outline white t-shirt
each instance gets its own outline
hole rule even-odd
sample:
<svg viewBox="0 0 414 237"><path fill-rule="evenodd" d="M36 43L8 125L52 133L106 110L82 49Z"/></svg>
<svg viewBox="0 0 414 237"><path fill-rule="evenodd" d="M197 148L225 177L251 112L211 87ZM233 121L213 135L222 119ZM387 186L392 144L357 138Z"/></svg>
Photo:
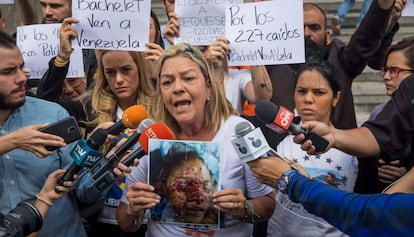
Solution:
<svg viewBox="0 0 414 237"><path fill-rule="evenodd" d="M357 158L341 151L333 148L322 154L316 156L307 154L300 147L300 145L294 143L292 134L286 137L278 146L277 149L280 154L302 165L311 176L317 181L328 183L343 190L352 192L357 178L358 170L358 162ZM347 236L321 218L307 212L301 204L291 201L287 195L276 191L276 207L274 212L268 223L267 236L284 237L293 236L297 237L302 236L307 236L311 237L318 236ZM334 179L331 178L335 175Z"/></svg>
<svg viewBox="0 0 414 237"><path fill-rule="evenodd" d="M248 82L251 81L251 74L250 70L242 69L235 69L229 68L228 75L224 78L224 83L226 98L230 101L234 108L241 114L243 109L243 105L246 99L246 94L245 89Z"/></svg>
<svg viewBox="0 0 414 237"><path fill-rule="evenodd" d="M223 124L215 136L211 141L222 144L221 149L222 158L220 162L220 181L222 189L231 188L237 188L243 190L246 197L253 198L264 196L273 191L273 189L257 181L252 174L248 166L240 160L231 143L234 138L234 128L239 123L246 120L240 117L232 115ZM213 237L227 237L231 236L244 237L252 236L253 225L245 222L242 222L228 215L221 215L224 220L224 226L217 230L211 231L207 233L202 233L197 231L191 230L168 224L161 224L148 220L146 237L172 236L177 237L186 237L193 236L202 237L206 236ZM147 156L140 159L140 164L136 167L131 167L133 173L126 175L126 186L121 199L122 202L127 203L126 193L128 185L135 182L142 182L147 183L148 179L148 165L149 161Z"/></svg>

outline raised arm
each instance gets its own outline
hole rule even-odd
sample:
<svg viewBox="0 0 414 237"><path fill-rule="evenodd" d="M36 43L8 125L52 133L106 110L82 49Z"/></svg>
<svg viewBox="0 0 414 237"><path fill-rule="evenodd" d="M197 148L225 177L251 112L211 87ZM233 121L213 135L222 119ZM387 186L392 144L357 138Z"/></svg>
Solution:
<svg viewBox="0 0 414 237"><path fill-rule="evenodd" d="M329 141L328 149L334 147L346 153L361 157L368 157L378 155L380 151L379 145L375 137L367 127L363 127L352 129L345 130L337 129L333 127L329 127L325 123L314 121L308 121L303 123L302 128L307 129L310 131L314 132ZM315 154L315 148L310 140L304 141L305 137L303 134L295 135L294 141L299 144L301 144L301 148L306 151L310 154Z"/></svg>
<svg viewBox="0 0 414 237"><path fill-rule="evenodd" d="M79 20L69 17L71 18L66 18L63 22L59 32L60 36L59 52L57 56L53 58L49 61L49 68L43 76L39 83L37 91L36 96L41 98L53 101L57 101L61 98L62 92L63 84L68 72L69 66L69 59L72 52L71 40L77 36L77 31L72 25L72 23L77 23Z"/></svg>
<svg viewBox="0 0 414 237"><path fill-rule="evenodd" d="M382 38L381 44L375 53L370 59L367 65L374 69L379 70L381 66L383 66L388 50L392 43L395 35L399 29L399 26L398 21L401 16L401 13L406 4L406 0L396 0L394 4L394 5L391 16L388 22L386 34L383 39Z"/></svg>
<svg viewBox="0 0 414 237"><path fill-rule="evenodd" d="M269 74L264 65L261 65L257 66L251 66L250 72L251 71L252 78L251 82L246 85L246 97L249 101L251 103L255 103L260 100L270 100L272 97L272 82L271 82Z"/></svg>

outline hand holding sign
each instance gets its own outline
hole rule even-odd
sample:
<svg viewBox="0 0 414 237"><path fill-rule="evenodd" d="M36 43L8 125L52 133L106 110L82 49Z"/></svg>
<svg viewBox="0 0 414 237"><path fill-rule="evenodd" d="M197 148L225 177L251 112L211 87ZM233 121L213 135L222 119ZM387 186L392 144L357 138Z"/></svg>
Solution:
<svg viewBox="0 0 414 237"><path fill-rule="evenodd" d="M59 42L60 42L59 47L59 55L65 59L69 58L72 52L72 45L71 41L77 37L77 32L76 28L71 24L74 23L79 23L79 21L75 18L71 17L69 18L65 18L62 24L60 29L60 33Z"/></svg>
<svg viewBox="0 0 414 237"><path fill-rule="evenodd" d="M122 1L116 0L94 1L76 0L72 0L72 15L79 20L79 24L75 25L78 31L78 35L73 45L76 48L98 49L109 50L142 51L146 49L145 44L148 40L149 36L149 27L151 0L126 0Z"/></svg>

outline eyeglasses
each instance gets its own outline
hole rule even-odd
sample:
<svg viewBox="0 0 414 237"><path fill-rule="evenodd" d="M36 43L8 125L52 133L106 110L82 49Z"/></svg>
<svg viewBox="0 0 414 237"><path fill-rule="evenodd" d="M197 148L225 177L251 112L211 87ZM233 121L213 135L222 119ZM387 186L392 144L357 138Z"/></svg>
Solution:
<svg viewBox="0 0 414 237"><path fill-rule="evenodd" d="M403 69L396 67L392 67L385 66L381 67L381 75L384 77L388 71L390 75L390 78L395 78L399 76L400 72L408 71L409 72L414 72L414 69Z"/></svg>

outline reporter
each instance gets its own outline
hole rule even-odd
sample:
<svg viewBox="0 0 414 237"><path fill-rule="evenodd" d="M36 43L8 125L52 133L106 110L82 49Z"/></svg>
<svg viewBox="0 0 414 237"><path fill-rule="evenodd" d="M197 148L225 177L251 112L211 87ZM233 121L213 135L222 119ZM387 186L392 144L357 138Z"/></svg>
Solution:
<svg viewBox="0 0 414 237"><path fill-rule="evenodd" d="M43 158L52 155L55 151L50 151L46 149L46 146L51 146L62 147L66 146L64 139L58 136L46 133L39 131L39 129L47 126L47 122L46 124L41 124L26 126L0 137L0 156L1 156L15 149L19 148L33 153L37 156Z"/></svg>
<svg viewBox="0 0 414 237"><path fill-rule="evenodd" d="M411 236L414 231L414 218L411 217L414 210L414 194L407 194L397 193L389 195L385 194L361 195L343 191L325 184L307 178L295 170L291 169L289 165L280 159L275 157L255 160L248 163L253 174L259 181L287 193L290 199L295 202L300 203L310 212L323 218L331 224L350 236ZM414 180L414 172L409 172L409 178Z"/></svg>
<svg viewBox="0 0 414 237"><path fill-rule="evenodd" d="M15 208L9 211L6 215L0 214L0 236L36 236L38 231L42 228L43 222L49 209L53 204L54 201L62 197L70 191L74 184L72 181L65 182L66 187L57 185L59 179L63 176L66 171L62 169L59 169L49 174L39 193L37 194L33 204L32 205L32 200L23 201L19 202ZM74 179L78 178L76 175Z"/></svg>
<svg viewBox="0 0 414 237"><path fill-rule="evenodd" d="M34 204L39 211L43 219L45 218L48 210L53 204L54 201L64 196L70 191L73 186L75 181L65 181L64 186L58 185L58 182L64 174L67 171L63 169L59 169L49 174L42 188L36 196L36 200ZM78 178L76 176L75 180ZM60 192L56 192L56 190L59 191Z"/></svg>
<svg viewBox="0 0 414 237"><path fill-rule="evenodd" d="M2 147L0 171L1 176L0 184L6 191L0 193L0 212L5 213L16 207L20 200L25 200L34 197L50 173L55 170L66 166L73 162L69 153L73 149L75 144L70 144L65 147L61 147L51 154L45 151L42 147L46 139L58 146L64 146L63 141L59 138L47 136L35 130L49 123L55 122L68 116L67 111L57 104L31 97L25 95L27 79L22 55L13 38L4 32L0 32L0 79L0 136L1 140L0 147ZM88 203L95 202L100 196L89 184L92 182L89 175L82 175L72 193L63 197L51 208L42 228L38 236L86 236L75 200L79 199ZM18 147L14 144L20 139L14 138L17 133L22 138ZM21 129L27 129L28 125L34 127L29 127L28 133ZM39 159L38 154L43 157L47 156L47 159ZM66 210L63 216L60 210ZM34 148L28 148L34 143ZM25 139L30 135L30 140Z"/></svg>
<svg viewBox="0 0 414 237"><path fill-rule="evenodd" d="M313 121L304 122L302 127L316 133L329 141L328 149L335 147L347 153L356 155L362 157L367 157L376 155L383 153L396 160L395 155L398 151L404 147L408 138L413 135L414 129L413 125L412 108L411 102L414 98L414 75L411 75L400 84L400 88L393 93L391 100L387 103L382 111L375 120L365 122L362 127L348 130L337 129L333 127L329 127L325 124L319 122ZM293 138L295 142L301 144L301 148L309 154L315 154L315 149L310 140L305 140L304 135L297 135Z"/></svg>

